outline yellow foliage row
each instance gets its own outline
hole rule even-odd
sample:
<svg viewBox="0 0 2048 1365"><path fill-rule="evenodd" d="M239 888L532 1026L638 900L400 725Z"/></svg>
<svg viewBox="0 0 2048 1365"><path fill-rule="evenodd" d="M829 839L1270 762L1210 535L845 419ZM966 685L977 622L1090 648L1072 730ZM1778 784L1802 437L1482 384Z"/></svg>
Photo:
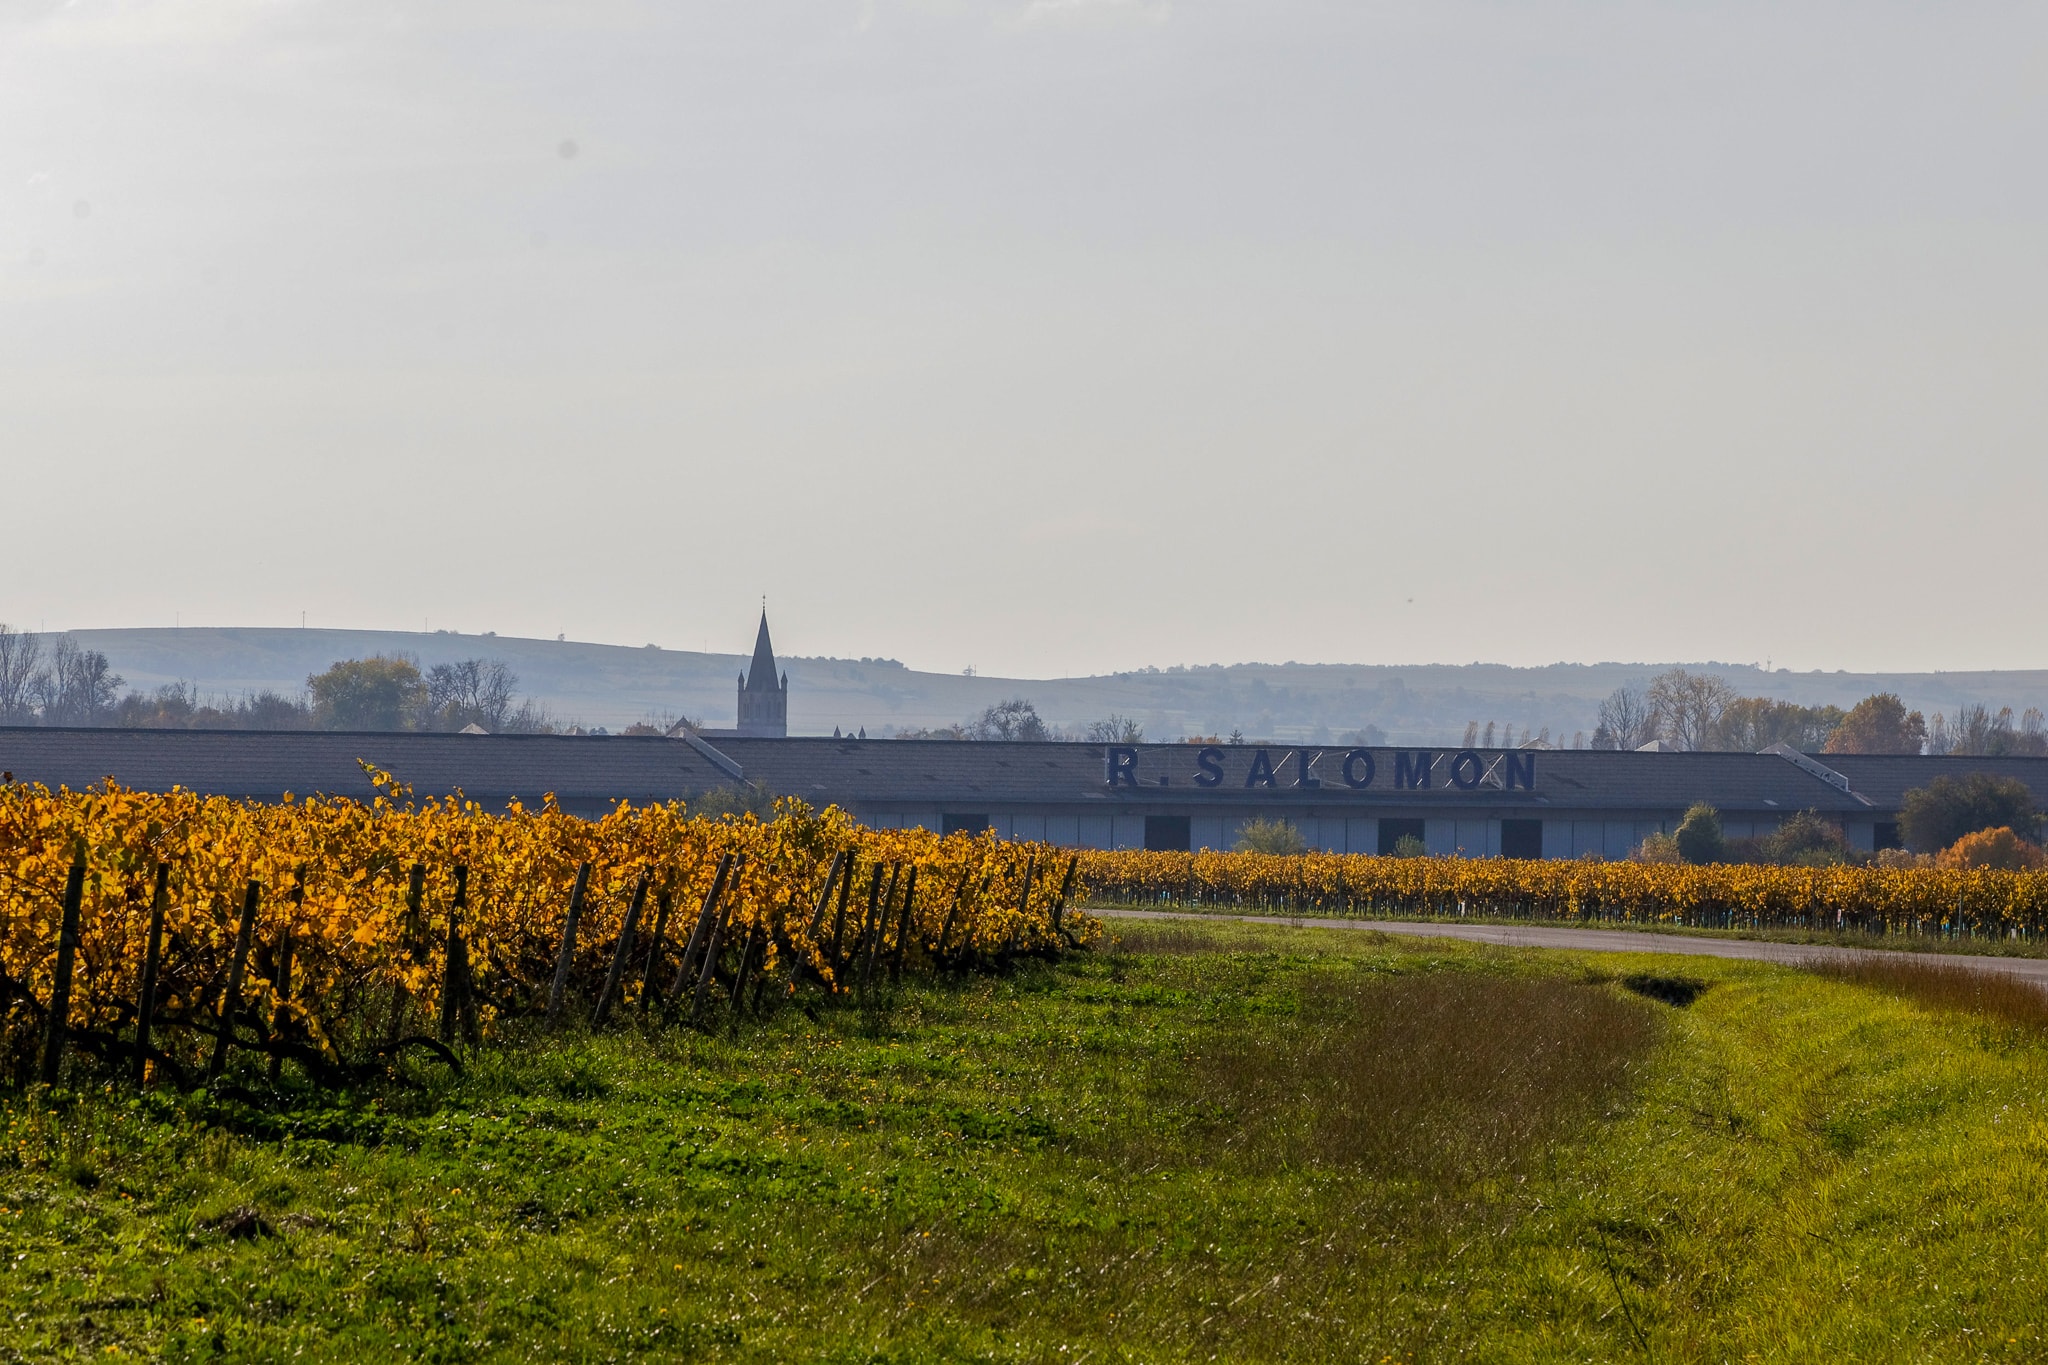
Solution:
<svg viewBox="0 0 2048 1365"><path fill-rule="evenodd" d="M1497 915L1566 919L1600 919L1696 926L1821 927L1854 926L1874 932L1915 933L1942 927L1982 934L2037 933L2048 927L2048 873L1874 866L1802 867L1724 864L1694 865L1617 861L1403 858L1318 853L1286 855L1228 852L1095 851L1081 855L1080 874L1098 902L1199 904L1314 913Z"/></svg>
<svg viewBox="0 0 2048 1365"><path fill-rule="evenodd" d="M132 1032L157 864L171 867L158 1018L171 1022L216 1018L249 881L263 888L241 1007L253 1020L292 1019L323 1049L406 1030L432 1032L444 978L448 918L459 864L469 875L462 928L483 1022L545 1003L578 864L593 864L569 981L586 1007L608 972L634 889L644 872L650 883L622 993L630 1005L650 977L665 989L724 854L736 855L729 893L728 967L750 935L757 935L756 978L787 982L798 958L829 989L838 989L873 891L900 887L875 918L886 921L883 950L892 951L901 924L909 969L928 967L942 944L949 958L1051 949L1099 932L1093 921L1075 915L1054 931L1070 863L1054 849L966 836L864 828L839 811L783 801L775 819L692 820L682 805L621 806L596 822L569 816L552 805L493 814L463 799L417 802L382 773L378 798L368 803L326 797L266 805L184 793L150 794L113 787L80 793L22 784L0 785L0 966L8 1042L19 1064L50 995L65 883L77 848L85 849L87 874L69 1020L73 1031ZM813 935L812 918L830 866L841 852L853 858L853 882L841 939L838 894ZM661 901L671 906L663 960L650 972L645 956ZM289 937L289 1000L274 990ZM902 909L913 868L917 890L906 921ZM418 898L411 890L413 865L425 868Z"/></svg>

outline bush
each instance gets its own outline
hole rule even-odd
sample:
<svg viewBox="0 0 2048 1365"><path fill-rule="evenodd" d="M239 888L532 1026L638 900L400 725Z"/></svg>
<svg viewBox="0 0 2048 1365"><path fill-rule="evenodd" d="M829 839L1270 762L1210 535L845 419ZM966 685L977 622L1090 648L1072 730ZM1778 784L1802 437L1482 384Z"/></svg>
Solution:
<svg viewBox="0 0 2048 1365"><path fill-rule="evenodd" d="M1782 822L1777 830L1755 841L1755 851L1759 860L1771 863L1814 867L1839 865L1848 860L1851 850L1839 826L1811 810L1796 813Z"/></svg>
<svg viewBox="0 0 2048 1365"><path fill-rule="evenodd" d="M1725 854L1725 842L1718 810L1705 803L1696 803L1687 812L1673 836L1679 856L1687 863L1700 864L1722 861Z"/></svg>
<svg viewBox="0 0 2048 1365"><path fill-rule="evenodd" d="M1399 858L1418 858L1426 856L1427 850L1423 840L1411 834L1402 836L1396 841L1392 856Z"/></svg>
<svg viewBox="0 0 2048 1365"><path fill-rule="evenodd" d="M1951 848L1961 837L1981 831L2008 827L2021 839L2036 835L2041 821L2030 790L2018 779L1995 777L1986 773L1973 773L1961 779L1940 776L1924 788L1907 791L1901 803L1900 828L1908 845L1917 852L1932 853Z"/></svg>
<svg viewBox="0 0 2048 1365"><path fill-rule="evenodd" d="M2020 838L2009 828L1979 831L1965 836L1938 856L1937 865L1944 868L2009 870L2015 871L2040 869L2044 863L2043 850L2037 845Z"/></svg>
<svg viewBox="0 0 2048 1365"><path fill-rule="evenodd" d="M1647 837L1631 856L1633 861L1663 864L1676 864L1682 861L1676 840L1671 834L1657 833Z"/></svg>
<svg viewBox="0 0 2048 1365"><path fill-rule="evenodd" d="M1283 819L1254 819L1241 826L1235 846L1235 851L1284 855L1300 854L1307 851L1307 844L1299 830Z"/></svg>

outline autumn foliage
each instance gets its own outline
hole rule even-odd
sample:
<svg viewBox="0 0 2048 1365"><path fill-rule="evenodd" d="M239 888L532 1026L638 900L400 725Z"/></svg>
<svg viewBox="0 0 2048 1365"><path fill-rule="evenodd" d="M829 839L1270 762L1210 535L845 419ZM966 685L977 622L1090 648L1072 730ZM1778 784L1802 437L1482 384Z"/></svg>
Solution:
<svg viewBox="0 0 2048 1365"><path fill-rule="evenodd" d="M2009 826L1976 832L1962 837L1938 856L1937 866L1959 869L1994 869L2012 871L2038 871L2044 866L2044 855L2040 846L2020 838Z"/></svg>
<svg viewBox="0 0 2048 1365"><path fill-rule="evenodd" d="M455 949L466 1033L486 1036L545 1008L554 982L569 896L581 863L592 866L566 983L575 1009L586 1013L612 971L636 891L642 907L616 985L620 1016L672 1012L674 974L721 864L732 854L719 917L726 925L708 988L723 1002L751 979L753 1001L805 985L835 995L874 973L969 965L1086 942L1099 928L1085 916L1061 913L1073 888L1069 861L1054 850L981 837L863 828L841 812L782 801L774 818L693 819L681 805L620 806L596 822L546 805L494 814L460 798L414 802L404 788L379 773L380 795L368 803L328 797L270 805L183 793L149 794L113 787L80 793L15 783L0 787L0 1062L25 1075L47 1026L64 888L80 851L86 870L68 1022L73 1044L115 1062L133 1037L158 865L169 867L155 1033L160 1067L190 1072L213 1045L249 885L257 884L260 902L235 1011L237 1048L271 1048L334 1075L387 1056L394 1040L435 1035ZM819 899L835 865L842 875L827 902ZM457 868L467 875L456 914Z"/></svg>
<svg viewBox="0 0 2048 1365"><path fill-rule="evenodd" d="M1083 853L1079 872L1096 902L1288 913L1375 916L1491 916L1553 920L1597 920L1704 927L1843 927L1881 933L1965 932L2002 936L2015 931L2030 937L2048 930L2048 872L2000 870L1978 867L1795 866L1659 863L1632 861L1402 858L1320 853L1280 857L1248 852L1118 852Z"/></svg>

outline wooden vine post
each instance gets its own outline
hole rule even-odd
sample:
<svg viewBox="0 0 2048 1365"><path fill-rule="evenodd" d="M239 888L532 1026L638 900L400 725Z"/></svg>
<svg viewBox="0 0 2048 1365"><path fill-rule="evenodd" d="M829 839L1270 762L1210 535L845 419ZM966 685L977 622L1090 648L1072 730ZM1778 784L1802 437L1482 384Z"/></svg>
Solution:
<svg viewBox="0 0 2048 1365"><path fill-rule="evenodd" d="M59 1079L63 1053L68 1041L68 1024L71 983L79 937L79 925L86 865L82 838L68 875L62 902L57 954L51 991L41 1069L41 1082L53 1087Z"/></svg>
<svg viewBox="0 0 2048 1365"><path fill-rule="evenodd" d="M270 1032L273 1039L279 1038L288 1022L295 926L304 900L305 888L305 869L302 864L297 870L290 902L293 908L292 921L288 922L279 944L273 982L276 1004L272 1014ZM268 1077L274 1085L280 1077L283 1059L282 1052L272 1051L268 1065Z"/></svg>
<svg viewBox="0 0 2048 1365"><path fill-rule="evenodd" d="M243 978L251 945L255 920L261 897L261 885L253 880L248 883L233 957L218 1017L218 1033L205 1076L206 1083L210 1085L219 1079L224 1071L239 1007Z"/></svg>
<svg viewBox="0 0 2048 1365"><path fill-rule="evenodd" d="M908 871L902 905L898 920L896 934L890 957L889 978L892 983L900 980L906 946L914 921L914 902L919 868L913 863Z"/></svg>
<svg viewBox="0 0 2048 1365"><path fill-rule="evenodd" d="M710 984L713 979L723 944L724 934L731 915L731 905L729 900L712 927L705 951L688 1019L693 1026L699 1018L707 996Z"/></svg>
<svg viewBox="0 0 2048 1365"><path fill-rule="evenodd" d="M437 1034L438 1040L445 1045L453 1042L459 1021L466 1023L465 1040L474 1043L473 1007L468 1000L467 950L462 931L462 919L466 904L468 869L466 865L456 865L453 870L455 888L449 911L444 953L444 973Z"/></svg>
<svg viewBox="0 0 2048 1365"><path fill-rule="evenodd" d="M592 864L586 860L579 865L568 906L560 949L551 985L545 1017L546 1023L552 1027L559 1023L573 957L578 926L583 912L586 890Z"/></svg>
<svg viewBox="0 0 2048 1365"><path fill-rule="evenodd" d="M138 1004L138 1021L132 1081L139 1087L144 1085L148 1077L147 1060L152 1026L155 1014L164 920L167 908L169 867L168 862L158 862L155 871L155 881Z"/></svg>
<svg viewBox="0 0 2048 1365"><path fill-rule="evenodd" d="M868 919L864 935L860 989L864 999L870 988L896 889L902 875L902 864L894 863L890 865L888 884L878 906L871 894Z"/></svg>
<svg viewBox="0 0 2048 1365"><path fill-rule="evenodd" d="M731 877L735 855L729 851L722 855L711 887L708 891L670 988L664 1017L668 1019L667 1009L680 999L697 951L713 934L714 919L720 900Z"/></svg>
<svg viewBox="0 0 2048 1365"><path fill-rule="evenodd" d="M645 1016L656 991L656 977L673 905L672 885L667 879L656 893L657 915L649 949L637 1009L640 1015Z"/></svg>
<svg viewBox="0 0 2048 1365"><path fill-rule="evenodd" d="M650 882L650 872L643 869L637 881L621 930L609 969L592 1016L592 1027L600 1027L607 1021L634 946L638 919L643 909Z"/></svg>

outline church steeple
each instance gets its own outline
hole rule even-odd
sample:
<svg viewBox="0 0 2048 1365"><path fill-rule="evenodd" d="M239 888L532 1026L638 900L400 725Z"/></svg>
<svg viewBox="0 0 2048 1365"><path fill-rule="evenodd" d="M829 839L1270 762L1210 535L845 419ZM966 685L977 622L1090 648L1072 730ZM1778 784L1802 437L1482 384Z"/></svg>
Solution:
<svg viewBox="0 0 2048 1365"><path fill-rule="evenodd" d="M760 620L750 668L744 680L746 690L755 691L777 688L778 672L773 652L764 606Z"/></svg>
<svg viewBox="0 0 2048 1365"><path fill-rule="evenodd" d="M749 671L738 678L738 734L747 737L787 737L787 676L779 676L766 618L764 602Z"/></svg>

